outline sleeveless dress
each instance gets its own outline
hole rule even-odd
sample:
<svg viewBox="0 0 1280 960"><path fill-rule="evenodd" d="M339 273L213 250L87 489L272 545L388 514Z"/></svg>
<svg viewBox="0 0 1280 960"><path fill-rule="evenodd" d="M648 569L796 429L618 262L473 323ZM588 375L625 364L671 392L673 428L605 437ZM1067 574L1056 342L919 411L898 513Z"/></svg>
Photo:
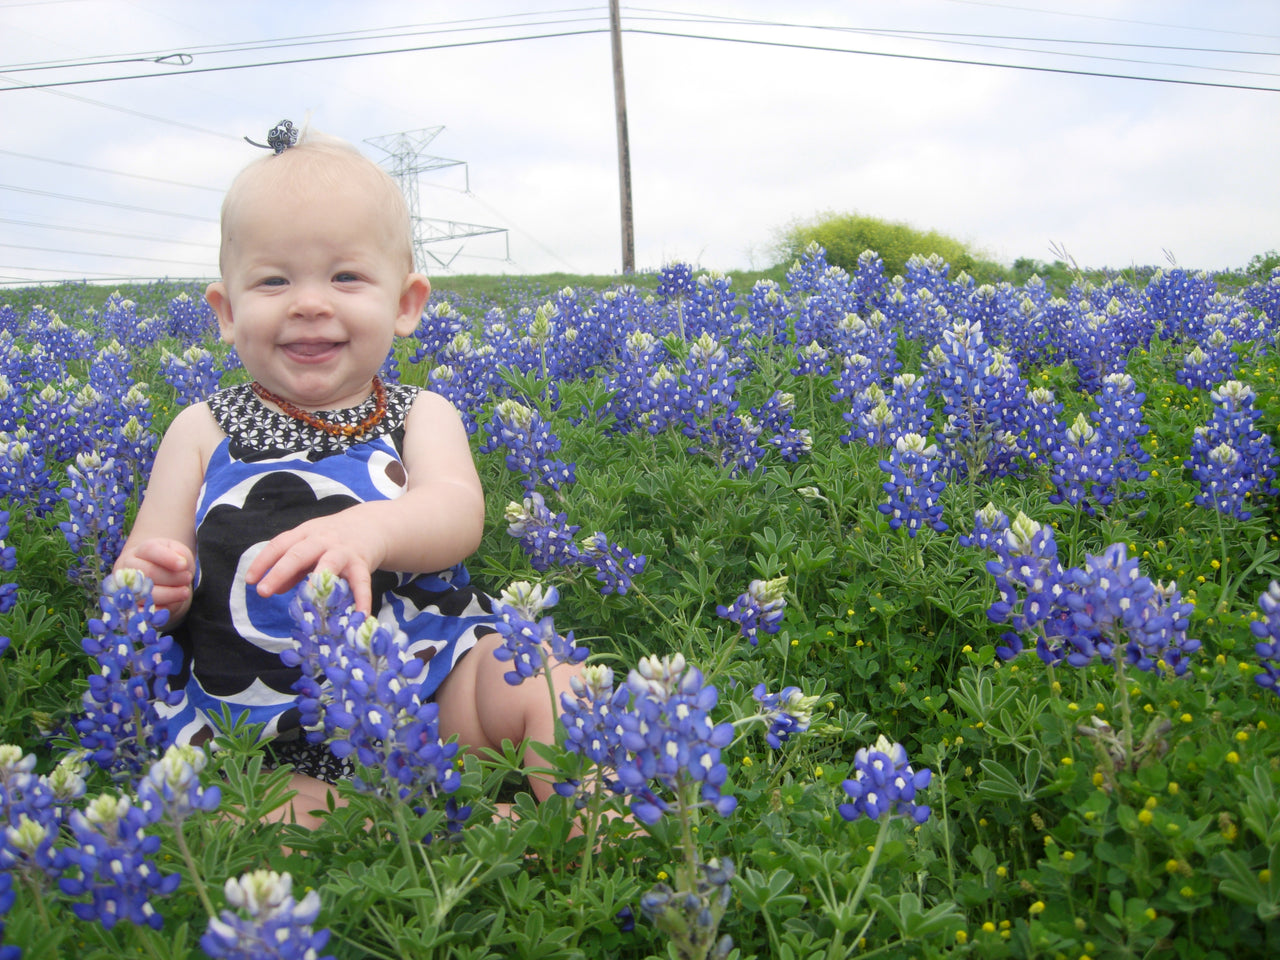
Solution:
<svg viewBox="0 0 1280 960"><path fill-rule="evenodd" d="M387 411L383 419L355 442L334 436L268 408L246 384L221 390L207 400L216 421L226 435L207 465L197 505L197 559L191 608L173 633L184 658L181 670L171 678L171 686L185 694L176 706L160 708L174 743L201 743L212 737L225 709L232 717L263 725L262 740L271 740L276 755L315 777L342 770L324 746L308 751L292 686L301 670L283 665L278 653L294 645L288 607L295 591L264 598L245 582L244 571L269 539L311 518L331 514L361 502L399 497L408 484L401 456L405 419L419 388L387 383ZM494 631L491 598L471 587L466 567L459 563L450 569L422 575L375 571L372 578L373 614L407 633L411 651L428 661L421 679L423 698L433 694L458 660L484 635ZM373 397L353 409L324 412L326 421L357 424L375 408Z"/></svg>

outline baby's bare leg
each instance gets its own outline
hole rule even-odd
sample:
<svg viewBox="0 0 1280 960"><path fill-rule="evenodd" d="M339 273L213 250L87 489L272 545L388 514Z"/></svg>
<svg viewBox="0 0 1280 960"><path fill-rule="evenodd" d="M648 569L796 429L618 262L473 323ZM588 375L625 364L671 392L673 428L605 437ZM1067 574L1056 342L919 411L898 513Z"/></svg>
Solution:
<svg viewBox="0 0 1280 960"><path fill-rule="evenodd" d="M553 709L545 677L539 676L514 687L507 683L503 675L510 670L510 665L495 658L492 652L503 642L497 634L484 637L456 665L437 691L436 701L439 706L439 731L442 741L457 734L462 747L476 753L485 748L499 750L503 741L554 744L560 710L559 693L569 691L569 679L581 669L576 665L558 664L551 669L558 701ZM538 800L546 799L553 791L551 780L531 775L529 784ZM527 768L541 766L545 762L527 745L524 760Z"/></svg>

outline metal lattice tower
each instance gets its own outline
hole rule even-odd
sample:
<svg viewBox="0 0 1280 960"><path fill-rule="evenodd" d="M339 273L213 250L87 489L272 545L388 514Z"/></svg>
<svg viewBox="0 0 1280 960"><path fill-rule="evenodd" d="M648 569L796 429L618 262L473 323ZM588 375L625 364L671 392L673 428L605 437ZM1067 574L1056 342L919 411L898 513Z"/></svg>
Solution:
<svg viewBox="0 0 1280 960"><path fill-rule="evenodd" d="M465 161L425 155L424 151L445 127L435 126L422 129L378 136L364 141L388 154L383 164L400 186L410 213L415 259L420 266L428 258L446 270L461 252L466 238L502 233L506 247L504 259L509 260L509 235L505 228L480 225L420 216L418 181L420 174L461 165L464 171L466 190L469 194L469 172ZM451 242L458 244L444 260L429 246Z"/></svg>

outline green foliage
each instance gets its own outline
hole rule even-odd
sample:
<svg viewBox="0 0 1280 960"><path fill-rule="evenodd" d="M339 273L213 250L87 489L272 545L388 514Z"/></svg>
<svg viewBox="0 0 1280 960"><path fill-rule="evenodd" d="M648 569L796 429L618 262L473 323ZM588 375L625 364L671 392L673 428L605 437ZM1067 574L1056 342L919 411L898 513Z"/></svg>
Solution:
<svg viewBox="0 0 1280 960"><path fill-rule="evenodd" d="M1275 268L1280 267L1280 251L1272 249L1264 253L1260 253L1253 256L1246 267L1244 272L1255 281L1266 282Z"/></svg>
<svg viewBox="0 0 1280 960"><path fill-rule="evenodd" d="M776 253L784 265L798 259L809 244L815 242L825 249L828 262L851 273L856 270L859 256L866 250L873 250L883 259L886 276L904 275L906 262L913 255L928 256L936 254L951 265L953 277L961 271L967 272L981 283L1008 279L1007 272L997 264L982 259L963 242L935 231L923 231L906 224L853 213L828 213L795 223L787 228L776 244Z"/></svg>
<svg viewBox="0 0 1280 960"><path fill-rule="evenodd" d="M833 377L792 378L793 349L755 344L739 392L745 409L784 386L796 397L796 421L813 432L813 452L796 464L767 460L767 470L737 479L692 453L681 435L606 437L596 417L606 398L599 381L564 383L548 417L579 480L547 501L587 532L598 530L650 560L627 596L602 596L591 575L558 569L541 578L505 531L504 506L522 495L500 452L476 457L489 502L488 531L470 571L492 593L513 580L546 580L561 589L555 620L622 675L643 655L679 651L706 671L720 690L717 718L738 725L723 755L739 808L729 820L698 810L689 828L699 850L738 865L720 931L731 934L741 957L943 956L1001 957L1276 956L1280 938L1280 701L1253 683L1255 598L1280 571L1277 507L1266 502L1244 523L1194 506L1195 486L1181 470L1194 429L1209 416L1208 394L1175 383L1173 346L1159 341L1128 359L1142 393L1152 476L1093 519L1046 499L1047 466L1022 478L949 486L942 498L952 530L906 539L880 515L880 451L838 441L847 426L829 397ZM206 918L195 888L200 877L219 908L222 881L254 866L291 872L297 891L319 890L336 957L644 957L669 955L670 945L643 919L628 933L618 913L680 870L681 826L664 823L647 832L619 818L601 821L594 845L574 830L576 810L559 799L536 805L523 787L518 749L466 759L459 799L475 808L463 833L445 837L439 809L409 817L344 787L339 805L314 832L260 818L289 788L285 772L268 770L253 739L242 729L225 735L204 779L223 788L222 810L162 834L161 870L184 872L179 895L157 904L166 922L160 932L82 924L54 897L21 887L4 936L28 957L196 956ZM1033 653L1004 664L993 653L1001 631L985 615L996 596L983 551L959 544L976 507L988 501L1055 527L1064 564L1123 540L1150 577L1176 581L1196 604L1191 633L1205 642L1185 678L1044 665ZM47 735L62 730L86 682L84 591L64 577L71 558L55 526L15 511L10 539L18 552L19 605L0 624L14 644L0 659L0 739L36 752L43 771L52 764ZM906 745L915 765L933 770L927 823L844 821L837 810L855 753L882 733ZM787 576L787 610L780 632L749 648L715 612L755 580ZM751 688L794 684L817 701L811 731L777 751L765 744ZM1260 395L1261 426L1274 436L1280 416L1280 357L1255 356L1240 373ZM1023 373L1055 390L1070 414L1090 407L1066 366ZM151 391L160 428L172 417L173 394L158 382ZM571 776L574 759L548 749L547 767ZM156 357L140 357L136 373L155 382ZM499 799L514 806L515 820L497 817ZM535 399L540 386L532 376L520 384ZM424 376L401 359L406 381Z"/></svg>

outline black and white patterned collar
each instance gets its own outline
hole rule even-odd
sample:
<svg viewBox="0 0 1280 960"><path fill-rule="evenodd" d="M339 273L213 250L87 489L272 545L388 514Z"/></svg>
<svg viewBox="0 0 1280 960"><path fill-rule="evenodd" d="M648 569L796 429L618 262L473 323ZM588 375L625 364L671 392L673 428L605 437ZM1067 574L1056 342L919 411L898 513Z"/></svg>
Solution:
<svg viewBox="0 0 1280 960"><path fill-rule="evenodd" d="M222 389L207 399L216 422L239 450L260 454L302 453L324 455L342 452L352 446L400 431L420 388L388 382L387 387L387 412L381 421L355 440L334 436L268 407L252 390L248 383ZM374 408L376 400L372 397L352 408L324 412L324 419L335 424L360 423Z"/></svg>

